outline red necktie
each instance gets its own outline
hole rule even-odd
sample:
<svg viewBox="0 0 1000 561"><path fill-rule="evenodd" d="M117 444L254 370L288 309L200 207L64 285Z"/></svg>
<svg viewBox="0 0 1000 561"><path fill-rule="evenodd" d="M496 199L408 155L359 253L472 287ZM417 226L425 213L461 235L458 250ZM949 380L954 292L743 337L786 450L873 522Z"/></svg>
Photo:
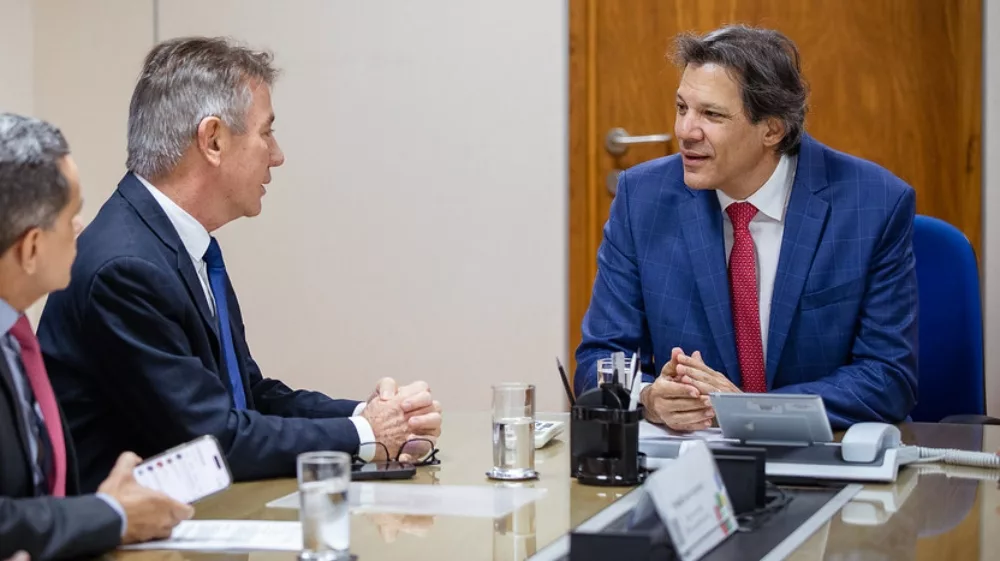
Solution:
<svg viewBox="0 0 1000 561"><path fill-rule="evenodd" d="M61 418L54 393L43 362L38 341L26 316L21 316L10 331L20 346L22 362L26 371L26 376L32 389L35 399L41 410L52 447L54 467L55 471L50 490L52 496L65 497L67 464L65 443Z"/></svg>
<svg viewBox="0 0 1000 561"><path fill-rule="evenodd" d="M750 393L766 393L766 384L759 310L755 248L748 225L759 210L750 203L741 202L731 204L726 209L733 226L733 243L729 263L729 275L733 318L743 391Z"/></svg>

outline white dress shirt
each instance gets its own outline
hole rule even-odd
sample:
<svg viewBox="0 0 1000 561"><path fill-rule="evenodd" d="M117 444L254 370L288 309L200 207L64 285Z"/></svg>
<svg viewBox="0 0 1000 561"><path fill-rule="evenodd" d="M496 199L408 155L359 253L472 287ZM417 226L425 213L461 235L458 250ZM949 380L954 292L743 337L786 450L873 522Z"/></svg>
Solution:
<svg viewBox="0 0 1000 561"><path fill-rule="evenodd" d="M767 359L769 321L774 287L784 228L784 218L795 175L797 156L782 155L773 173L760 189L744 201L735 201L720 190L716 191L723 215L724 236L727 265L730 257L734 241L733 226L725 208L736 202L749 202L759 210L748 226L754 243L757 278L758 298L762 345L765 363Z"/></svg>
<svg viewBox="0 0 1000 561"><path fill-rule="evenodd" d="M214 317L216 306L207 271L207 264L203 258L211 240L211 236L205 227L192 216L143 177L136 174L137 179L145 186L162 209L177 232L194 265L211 311ZM370 423L360 415L365 406L363 402L358 405L350 419L356 428L360 442L375 442L375 436ZM359 456L366 461L370 461L375 455L375 444L361 446Z"/></svg>
<svg viewBox="0 0 1000 561"><path fill-rule="evenodd" d="M748 226L754 243L757 278L759 311L764 359L766 363L769 319L775 281L783 234L785 213L794 181L797 156L782 155L776 168L765 184L746 200L757 208L758 212ZM730 257L733 244L733 226L725 209L735 202L745 202L732 199L720 190L716 190L723 217L724 237L727 265ZM641 381L640 387L644 389L651 383ZM718 368L722 365L706 365L711 368Z"/></svg>

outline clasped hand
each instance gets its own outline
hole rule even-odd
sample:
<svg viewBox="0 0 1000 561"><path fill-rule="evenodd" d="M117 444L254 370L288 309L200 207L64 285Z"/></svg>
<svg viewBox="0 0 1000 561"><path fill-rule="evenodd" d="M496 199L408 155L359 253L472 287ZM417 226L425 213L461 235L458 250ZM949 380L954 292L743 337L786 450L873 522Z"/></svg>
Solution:
<svg viewBox="0 0 1000 561"><path fill-rule="evenodd" d="M673 430L690 431L705 429L712 426L715 414L708 395L716 392L737 393L741 392L726 376L705 365L699 350L690 355L685 354L682 349L674 347L671 352L671 359L663 368L655 382L643 390L641 400L645 408L647 419L653 422L664 424Z"/></svg>
<svg viewBox="0 0 1000 561"><path fill-rule="evenodd" d="M378 383L376 388L361 414L371 425L377 441L386 446L376 446L375 460L385 460L387 453L391 455L399 454L400 462L413 462L429 453L436 443L441 431L441 404L433 399L428 384L420 381L399 388L393 378L383 378ZM422 439L430 442L418 442L408 445L405 450L401 450L405 442L415 439Z"/></svg>

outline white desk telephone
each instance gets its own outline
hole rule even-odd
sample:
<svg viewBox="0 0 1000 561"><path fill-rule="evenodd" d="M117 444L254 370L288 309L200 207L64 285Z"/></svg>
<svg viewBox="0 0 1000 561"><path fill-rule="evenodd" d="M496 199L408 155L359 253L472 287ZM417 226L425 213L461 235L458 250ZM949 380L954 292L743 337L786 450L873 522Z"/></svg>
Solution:
<svg viewBox="0 0 1000 561"><path fill-rule="evenodd" d="M841 452L844 461L851 462L868 463L874 461L882 451L892 448L898 448L902 447L901 434L898 428L889 424L870 422L866 423L858 423L850 427L841 441Z"/></svg>
<svg viewBox="0 0 1000 561"><path fill-rule="evenodd" d="M848 429L841 442L841 453L844 461L852 463L865 463L874 461L885 449L897 448L899 464L939 462L949 464L988 468L1000 468L1000 456L990 453L948 449L927 448L903 445L899 428L892 425L882 423L866 422L855 424Z"/></svg>

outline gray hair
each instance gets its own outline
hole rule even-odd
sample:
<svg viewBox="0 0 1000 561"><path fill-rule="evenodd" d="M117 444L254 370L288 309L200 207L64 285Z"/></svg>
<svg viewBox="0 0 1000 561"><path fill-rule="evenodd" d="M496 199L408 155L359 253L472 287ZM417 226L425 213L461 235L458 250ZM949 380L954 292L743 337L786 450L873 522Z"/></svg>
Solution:
<svg viewBox="0 0 1000 561"><path fill-rule="evenodd" d="M33 228L51 228L59 214L69 202L69 185L59 166L59 161L69 153L69 147L62 133L54 126L41 120L8 113L0 113L0 255L5 254L23 234Z"/></svg>
<svg viewBox="0 0 1000 561"><path fill-rule="evenodd" d="M156 178L171 172L196 136L199 124L207 117L216 116L237 135L246 132L246 117L253 100L251 86L257 80L271 87L279 71L272 64L273 57L271 52L250 50L225 38L188 37L169 40L156 45L147 56L131 99L128 126L128 153L126 165L130 170L147 178Z"/></svg>
<svg viewBox="0 0 1000 561"><path fill-rule="evenodd" d="M681 67L711 63L723 66L740 86L746 115L752 124L769 117L777 117L785 123L785 136L777 147L778 152L790 154L797 153L803 132L807 106L808 88L801 73L799 52L794 43L780 32L741 25L722 27L703 36L682 33L675 41L674 62Z"/></svg>

